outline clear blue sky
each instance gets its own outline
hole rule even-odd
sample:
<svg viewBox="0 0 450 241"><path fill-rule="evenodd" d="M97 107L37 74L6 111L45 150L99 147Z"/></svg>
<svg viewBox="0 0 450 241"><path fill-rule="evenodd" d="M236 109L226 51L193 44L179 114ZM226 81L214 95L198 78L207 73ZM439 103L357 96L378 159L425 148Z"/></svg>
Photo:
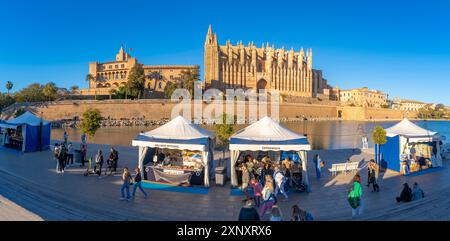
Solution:
<svg viewBox="0 0 450 241"><path fill-rule="evenodd" d="M364 86L380 89L389 93L391 97L407 98L450 105L450 1L386 1L382 0L334 1L219 1L124 1L108 0L26 1L0 0L0 90L5 91L6 80L14 81L14 91L30 83L53 81L59 85L67 87L74 85L87 87L84 78L88 71L88 61L113 61L116 52L122 43L133 48L132 54L145 64L199 64L203 68L203 44L208 25L213 23L213 29L218 35L220 45L228 39L233 43L242 40L245 44L252 40L259 45L268 41L278 47L313 48L314 67L322 70L329 83L344 89Z"/></svg>

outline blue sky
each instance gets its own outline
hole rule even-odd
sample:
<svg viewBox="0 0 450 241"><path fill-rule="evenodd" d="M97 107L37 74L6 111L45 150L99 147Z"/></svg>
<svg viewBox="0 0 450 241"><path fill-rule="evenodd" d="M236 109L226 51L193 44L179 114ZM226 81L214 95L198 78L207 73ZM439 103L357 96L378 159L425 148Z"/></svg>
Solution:
<svg viewBox="0 0 450 241"><path fill-rule="evenodd" d="M14 91L30 83L53 81L59 85L67 87L74 85L87 87L84 78L88 71L88 61L112 61L121 44L134 48L132 54L145 64L199 64L203 68L203 44L208 25L212 24L221 44L229 39L233 44L240 40L246 44L252 40L259 46L266 42L290 49L313 48L314 67L322 70L331 84L344 89L365 86L382 90L395 97L450 104L450 1L371 1L367 0L351 1L344 0L328 1L319 0L309 1L207 1L103 1L69 0L65 1L35 0L22 1L0 0L0 90L4 92L7 79L15 84Z"/></svg>

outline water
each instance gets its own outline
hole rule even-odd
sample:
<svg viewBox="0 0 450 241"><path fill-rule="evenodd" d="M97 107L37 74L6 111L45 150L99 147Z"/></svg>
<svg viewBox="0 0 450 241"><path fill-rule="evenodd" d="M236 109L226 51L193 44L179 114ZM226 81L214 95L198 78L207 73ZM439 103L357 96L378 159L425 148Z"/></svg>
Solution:
<svg viewBox="0 0 450 241"><path fill-rule="evenodd" d="M301 134L307 133L308 140L311 144L313 149L333 149L356 148L360 148L362 135L369 135L369 146L373 146L370 133L376 125L380 125L385 128L387 128L397 123L396 121L378 122L348 121L308 121L306 122L294 122L284 123L282 124L295 132ZM93 138L88 138L88 142L111 145L130 146L132 139L142 131L148 131L157 127L110 127L99 129ZM439 133L447 137L446 143L450 141L450 121L416 121L415 123L422 127ZM66 130L69 135L69 140L80 142L81 130L68 128ZM52 139L62 139L64 129L52 129ZM203 126L204 128L212 130L213 126ZM238 129L244 127L240 125Z"/></svg>

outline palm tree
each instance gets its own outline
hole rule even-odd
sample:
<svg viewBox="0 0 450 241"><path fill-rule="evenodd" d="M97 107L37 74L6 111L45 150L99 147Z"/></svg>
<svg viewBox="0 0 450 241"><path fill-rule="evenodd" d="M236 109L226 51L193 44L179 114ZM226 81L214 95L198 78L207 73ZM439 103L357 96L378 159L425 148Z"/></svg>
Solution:
<svg viewBox="0 0 450 241"><path fill-rule="evenodd" d="M89 74L87 75L86 76L86 82L87 80L90 85L90 82L96 82L96 79L93 75ZM96 90L94 90L94 97L96 101Z"/></svg>
<svg viewBox="0 0 450 241"><path fill-rule="evenodd" d="M7 81L6 86L7 92L8 90L8 94L9 96L10 91L13 87L13 83L11 81Z"/></svg>
<svg viewBox="0 0 450 241"><path fill-rule="evenodd" d="M74 85L75 86L71 86L70 89L72 94L73 94L80 88L78 86Z"/></svg>
<svg viewBox="0 0 450 241"><path fill-rule="evenodd" d="M116 89L112 88L108 91L109 93L109 99L111 100L112 99L112 95L116 95L117 92Z"/></svg>

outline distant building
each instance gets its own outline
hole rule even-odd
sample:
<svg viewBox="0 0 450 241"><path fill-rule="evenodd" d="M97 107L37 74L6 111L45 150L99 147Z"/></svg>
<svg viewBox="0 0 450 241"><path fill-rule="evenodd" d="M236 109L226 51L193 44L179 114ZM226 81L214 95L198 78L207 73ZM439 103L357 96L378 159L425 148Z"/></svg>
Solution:
<svg viewBox="0 0 450 241"><path fill-rule="evenodd" d="M386 94L378 90L370 90L366 87L354 89L344 90L340 90L339 96L341 104L345 105L354 106L364 107L379 108L386 106L387 100Z"/></svg>
<svg viewBox="0 0 450 241"><path fill-rule="evenodd" d="M417 112L421 109L428 106L432 107L428 104L423 102L412 100L401 100L397 98L396 98L393 103L393 107L391 108L404 111L410 111Z"/></svg>
<svg viewBox="0 0 450 241"><path fill-rule="evenodd" d="M78 91L80 94L89 95L96 93L99 94L108 94L110 89L116 89L121 86L125 86L130 71L138 62L138 60L130 55L122 48L117 52L115 61L99 63L101 62L93 62L89 63L89 73L96 79L89 82L89 89L86 89ZM176 83L182 81L181 73L184 71L194 71L199 74L199 65L145 65L143 66L146 77L146 83L145 85L147 90L155 92L163 93L166 85L170 82Z"/></svg>

